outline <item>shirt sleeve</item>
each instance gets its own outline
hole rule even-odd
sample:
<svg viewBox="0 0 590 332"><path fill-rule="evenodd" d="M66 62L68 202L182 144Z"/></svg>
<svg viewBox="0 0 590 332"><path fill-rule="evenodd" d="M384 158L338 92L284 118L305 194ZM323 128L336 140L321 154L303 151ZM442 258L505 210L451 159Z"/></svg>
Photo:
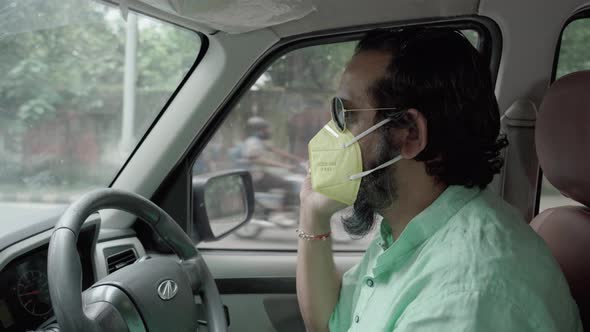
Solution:
<svg viewBox="0 0 590 332"><path fill-rule="evenodd" d="M394 332L408 332L471 331L485 332L500 331L506 332L551 331L547 326L543 327L530 315L510 301L509 297L480 291L459 291L434 297L423 300L416 300L409 306L398 320L393 329Z"/></svg>
<svg viewBox="0 0 590 332"><path fill-rule="evenodd" d="M265 152L265 148L264 143L260 140L252 137L247 139L244 143L243 150L244 148L243 155L244 157L249 159L253 159L261 157Z"/></svg>

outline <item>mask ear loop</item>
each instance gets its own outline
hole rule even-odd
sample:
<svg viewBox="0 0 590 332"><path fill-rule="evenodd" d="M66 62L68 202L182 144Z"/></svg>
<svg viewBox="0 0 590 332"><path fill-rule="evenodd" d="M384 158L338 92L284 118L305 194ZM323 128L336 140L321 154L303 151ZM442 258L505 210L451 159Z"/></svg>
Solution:
<svg viewBox="0 0 590 332"><path fill-rule="evenodd" d="M371 133L380 127L387 123L391 121L391 119L387 118L374 125L355 137L349 142L345 144L344 144L343 148L347 148L349 147L358 141Z"/></svg>
<svg viewBox="0 0 590 332"><path fill-rule="evenodd" d="M400 155L393 159L371 170L370 170L353 175L349 176L349 180L355 180L359 179L376 171L387 167L392 165L397 162L404 158Z"/></svg>

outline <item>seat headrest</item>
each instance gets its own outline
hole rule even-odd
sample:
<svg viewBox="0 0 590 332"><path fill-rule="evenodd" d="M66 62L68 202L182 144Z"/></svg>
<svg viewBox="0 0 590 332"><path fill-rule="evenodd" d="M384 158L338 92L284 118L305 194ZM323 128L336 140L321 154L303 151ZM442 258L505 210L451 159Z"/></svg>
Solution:
<svg viewBox="0 0 590 332"><path fill-rule="evenodd" d="M541 167L549 182L565 195L585 205L590 207L590 71L582 71L567 75L554 82L546 94L540 108L535 131L536 149Z"/></svg>

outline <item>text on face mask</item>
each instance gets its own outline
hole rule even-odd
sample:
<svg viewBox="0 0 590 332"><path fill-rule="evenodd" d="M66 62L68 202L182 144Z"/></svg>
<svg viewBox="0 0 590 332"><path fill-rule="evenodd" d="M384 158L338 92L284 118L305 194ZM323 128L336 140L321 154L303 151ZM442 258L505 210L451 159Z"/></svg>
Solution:
<svg viewBox="0 0 590 332"><path fill-rule="evenodd" d="M317 165L320 172L333 172L337 164L336 162L321 162L317 164Z"/></svg>

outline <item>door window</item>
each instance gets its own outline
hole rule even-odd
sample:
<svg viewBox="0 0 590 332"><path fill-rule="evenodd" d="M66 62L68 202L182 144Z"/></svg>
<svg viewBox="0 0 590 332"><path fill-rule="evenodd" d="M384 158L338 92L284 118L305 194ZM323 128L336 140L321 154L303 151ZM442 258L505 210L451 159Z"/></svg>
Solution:
<svg viewBox="0 0 590 332"><path fill-rule="evenodd" d="M249 169L254 181L256 206L253 220L221 241L199 244L203 248L283 250L294 250L297 246L296 228L299 216L299 190L307 171L307 146L309 141L330 119L330 101L336 92L342 72L353 54L357 41L326 44L298 49L280 57L263 73L240 100L211 139L194 164L193 175L237 168ZM331 219L334 249L344 251L363 251L374 236L374 231L361 239L352 239L344 230L340 221L342 214L337 214ZM474 45L478 44L478 34L471 29L464 33Z"/></svg>
<svg viewBox="0 0 590 332"><path fill-rule="evenodd" d="M575 20L568 24L564 30L561 39L560 47L557 60L556 79L573 72L590 69L590 30L590 19L584 18ZM581 205L575 201L564 196L543 176L541 186L541 191L539 205L539 212L549 208L566 205Z"/></svg>

